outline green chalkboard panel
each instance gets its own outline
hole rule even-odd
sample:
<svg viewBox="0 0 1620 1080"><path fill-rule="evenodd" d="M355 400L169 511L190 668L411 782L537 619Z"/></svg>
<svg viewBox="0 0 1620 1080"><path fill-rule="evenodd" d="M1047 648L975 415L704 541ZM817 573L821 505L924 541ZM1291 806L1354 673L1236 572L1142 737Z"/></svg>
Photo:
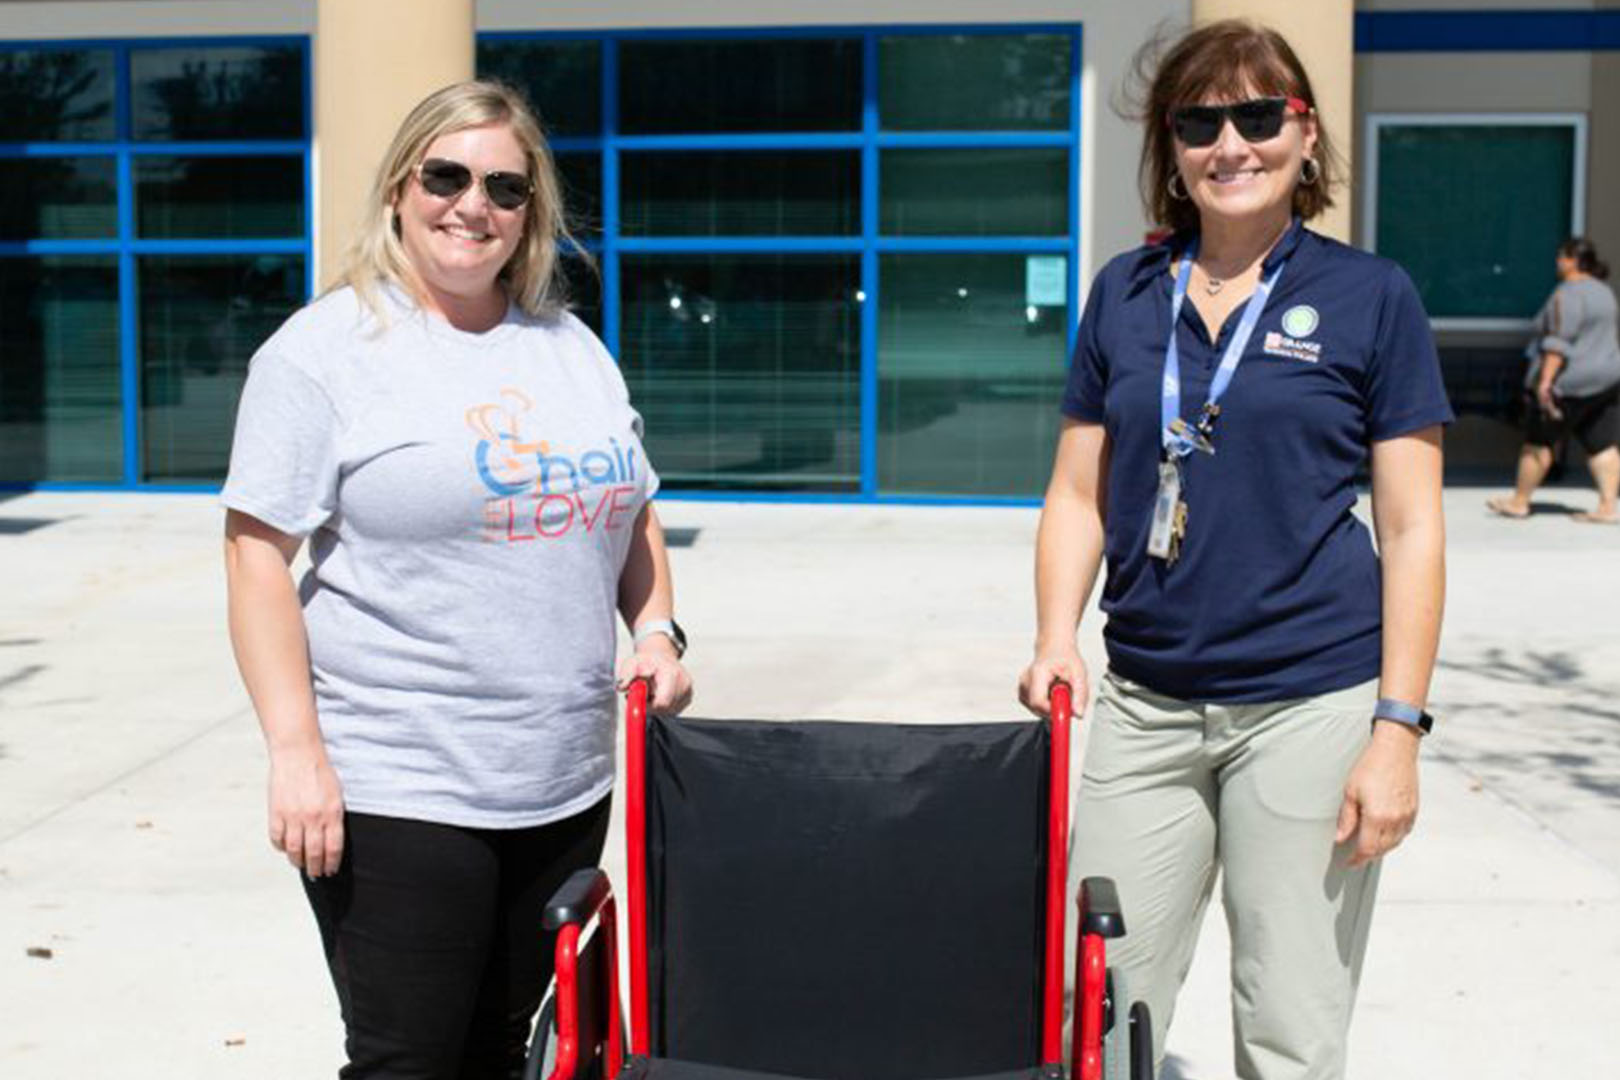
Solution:
<svg viewBox="0 0 1620 1080"><path fill-rule="evenodd" d="M1577 130L1573 124L1394 124L1379 126L1376 251L1401 263L1413 277L1431 318L1531 318L1555 284L1554 256L1557 246L1570 235Z"/></svg>

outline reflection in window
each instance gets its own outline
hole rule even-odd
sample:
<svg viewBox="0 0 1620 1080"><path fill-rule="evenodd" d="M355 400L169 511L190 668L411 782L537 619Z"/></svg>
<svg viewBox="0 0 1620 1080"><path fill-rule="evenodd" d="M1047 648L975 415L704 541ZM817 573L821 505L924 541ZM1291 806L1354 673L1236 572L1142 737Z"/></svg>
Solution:
<svg viewBox="0 0 1620 1080"><path fill-rule="evenodd" d="M304 164L298 157L142 156L134 158L138 235L147 238L254 238L301 237L304 232Z"/></svg>
<svg viewBox="0 0 1620 1080"><path fill-rule="evenodd" d="M695 152L625 154L621 164L623 192L622 228L625 235L846 235L860 232L860 160L858 151L811 152L795 151Z"/></svg>
<svg viewBox="0 0 1620 1080"><path fill-rule="evenodd" d="M892 494L1038 495L1049 470L1058 427L1058 403L1065 375L1065 268L1062 256L1006 254L888 255L880 259L878 485L881 492Z"/></svg>
<svg viewBox="0 0 1620 1080"><path fill-rule="evenodd" d="M691 256L624 259L623 369L635 402L647 420L649 457L671 486L851 492L859 488L859 260L850 256Z"/></svg>
<svg viewBox="0 0 1620 1080"><path fill-rule="evenodd" d="M758 132L853 131L860 129L861 85L861 45L854 39L798 40L626 41L620 46L621 128L627 134Z"/></svg>
<svg viewBox="0 0 1620 1080"><path fill-rule="evenodd" d="M122 472L118 274L115 256L74 257L0 258L0 442L0 483L119 482Z"/></svg>
<svg viewBox="0 0 1620 1080"><path fill-rule="evenodd" d="M602 175L601 154L592 153L562 153L554 155L563 191L563 199L570 230L582 241L597 238L602 226Z"/></svg>
<svg viewBox="0 0 1620 1080"><path fill-rule="evenodd" d="M304 135L305 87L303 50L295 45L267 47L242 47L139 49L131 53L134 137L145 140L296 139Z"/></svg>
<svg viewBox="0 0 1620 1080"><path fill-rule="evenodd" d="M479 77L501 80L522 92L540 119L548 136L587 136L601 133L601 92L600 45L595 42L549 42L497 39L478 42L476 64Z"/></svg>
<svg viewBox="0 0 1620 1080"><path fill-rule="evenodd" d="M139 259L142 478L148 481L219 482L226 471L237 400L252 352L304 301L305 293L303 258L292 256L164 256Z"/></svg>
<svg viewBox="0 0 1620 1080"><path fill-rule="evenodd" d="M117 236L116 158L110 157L28 157L0 159L0 240L109 238Z"/></svg>
<svg viewBox="0 0 1620 1080"><path fill-rule="evenodd" d="M879 43L880 119L884 130L1066 130L1069 125L1071 40L1066 34L988 36L935 35L882 38Z"/></svg>
<svg viewBox="0 0 1620 1080"><path fill-rule="evenodd" d="M994 148L885 150L881 156L880 229L885 235L1064 235L1068 228L1068 150L1062 147L1029 149Z"/></svg>
<svg viewBox="0 0 1620 1080"><path fill-rule="evenodd" d="M114 93L114 54L109 50L43 49L39 50L0 50L0 142L23 141L103 141L115 138Z"/></svg>
<svg viewBox="0 0 1620 1080"><path fill-rule="evenodd" d="M603 334L602 309L602 282L599 263L588 263L581 257L563 257L558 264L558 272L562 275L569 310L589 327L600 338Z"/></svg>

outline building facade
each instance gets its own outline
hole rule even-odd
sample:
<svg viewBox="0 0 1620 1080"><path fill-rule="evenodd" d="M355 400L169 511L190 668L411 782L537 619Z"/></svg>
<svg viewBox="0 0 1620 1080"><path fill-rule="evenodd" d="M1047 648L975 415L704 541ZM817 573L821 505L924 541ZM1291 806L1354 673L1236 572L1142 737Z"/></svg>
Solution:
<svg viewBox="0 0 1620 1080"><path fill-rule="evenodd" d="M546 122L586 254L566 267L577 309L621 361L669 493L724 498L1001 502L1037 498L1049 464L1066 361L1090 274L1147 231L1134 181L1139 140L1127 98L1132 57L1145 40L1194 20L1242 13L1276 22L1304 53L1334 135L1354 160L1354 182L1324 229L1402 260L1418 282L1435 323L1459 416L1450 454L1456 476L1507 466L1517 442L1512 417L1527 321L1552 283L1552 250L1567 233L1587 231L1605 252L1619 249L1620 149L1620 8L1363 4L1288 5L1272 0L1009 2L994 9L958 0L750 4L729 0L680 9L632 0L537 4L529 0L310 0L273 4L180 0L61 0L0 3L0 487L212 490L224 475L236 399L252 350L285 316L330 281L377 155L405 110L431 88L477 71L523 88Z"/></svg>

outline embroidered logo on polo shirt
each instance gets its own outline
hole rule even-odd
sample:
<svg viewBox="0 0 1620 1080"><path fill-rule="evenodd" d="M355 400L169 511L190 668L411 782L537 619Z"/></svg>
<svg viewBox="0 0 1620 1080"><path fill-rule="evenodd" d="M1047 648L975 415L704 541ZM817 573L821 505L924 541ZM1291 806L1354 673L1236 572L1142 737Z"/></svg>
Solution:
<svg viewBox="0 0 1620 1080"><path fill-rule="evenodd" d="M1320 359L1321 343L1313 341L1303 341L1273 331L1266 333L1263 344L1263 352L1269 355L1311 363L1315 363Z"/></svg>
<svg viewBox="0 0 1620 1080"><path fill-rule="evenodd" d="M1298 339L1306 338L1316 330L1320 321L1319 314L1315 308L1309 305L1296 305L1284 313L1281 324L1283 331L1290 337Z"/></svg>
<svg viewBox="0 0 1620 1080"><path fill-rule="evenodd" d="M1314 307L1307 305L1297 305L1285 311L1281 321L1283 332L1268 332L1265 336L1262 347L1265 354L1311 363L1319 362L1322 347L1320 342L1303 340L1316 330L1320 323L1320 315Z"/></svg>

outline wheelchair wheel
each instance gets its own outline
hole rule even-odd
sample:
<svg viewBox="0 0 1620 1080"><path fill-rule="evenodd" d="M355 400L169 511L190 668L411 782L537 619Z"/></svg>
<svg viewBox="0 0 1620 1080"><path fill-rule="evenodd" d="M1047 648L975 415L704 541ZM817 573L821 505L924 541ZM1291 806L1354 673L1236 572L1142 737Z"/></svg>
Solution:
<svg viewBox="0 0 1620 1080"><path fill-rule="evenodd" d="M539 1010L530 1041L522 1080L545 1080L554 1070L557 1055L556 1010L554 994L548 992ZM601 1065L598 1061L586 1068L583 1075L588 1080L600 1080ZM628 1031L621 1016L620 1030L621 1044L628 1054L629 1040Z"/></svg>
<svg viewBox="0 0 1620 1080"><path fill-rule="evenodd" d="M555 1065L556 1049L555 1016L555 1000L553 995L548 993L539 1011L530 1041L528 1054L523 1074L523 1080L541 1080L550 1075Z"/></svg>
<svg viewBox="0 0 1620 1080"><path fill-rule="evenodd" d="M1149 1006L1144 1002L1137 1002L1130 1006L1129 1026L1131 1054L1130 1080L1153 1080L1153 1040L1151 1016Z"/></svg>

